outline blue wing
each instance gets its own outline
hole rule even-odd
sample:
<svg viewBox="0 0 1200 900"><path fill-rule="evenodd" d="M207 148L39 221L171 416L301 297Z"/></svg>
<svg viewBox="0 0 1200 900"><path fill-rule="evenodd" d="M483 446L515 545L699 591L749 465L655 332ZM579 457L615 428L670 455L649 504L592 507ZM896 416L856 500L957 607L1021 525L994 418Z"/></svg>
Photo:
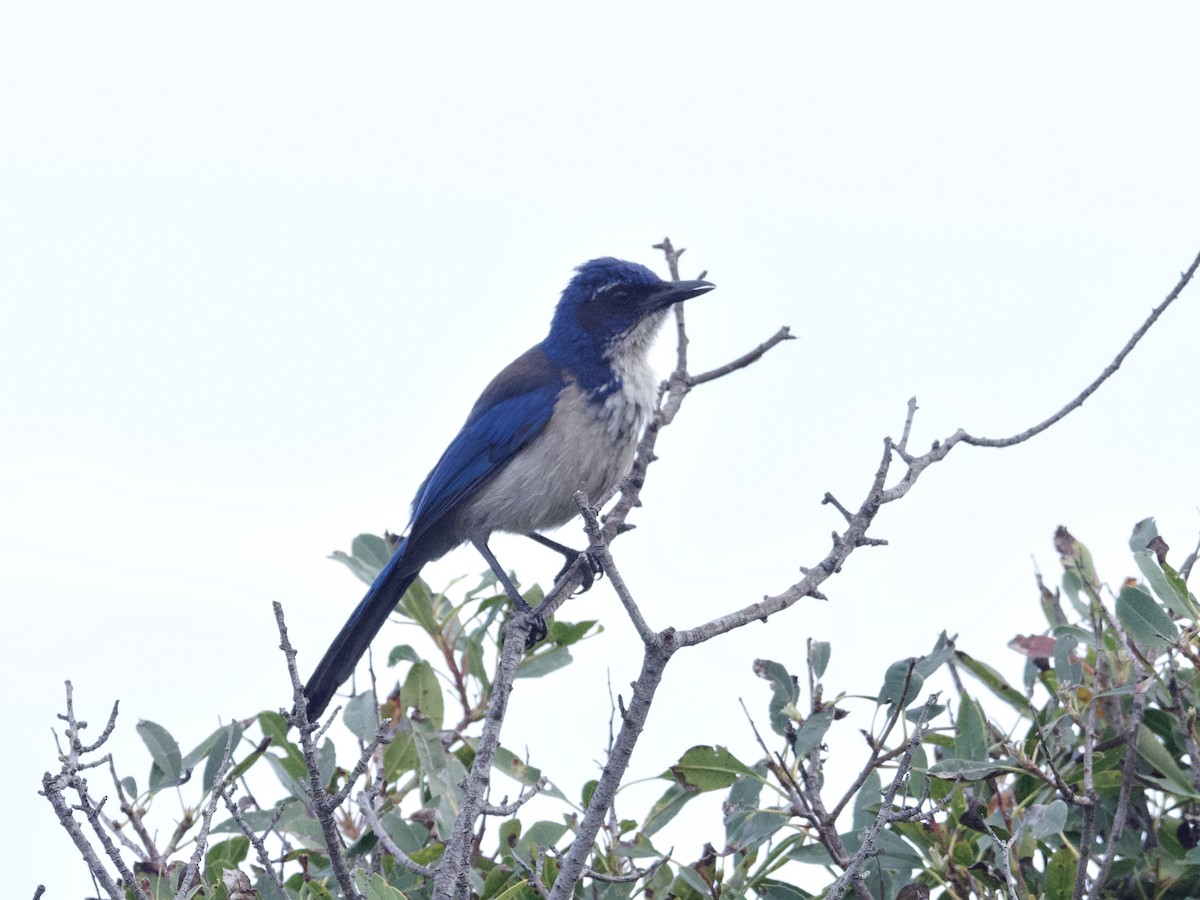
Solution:
<svg viewBox="0 0 1200 900"><path fill-rule="evenodd" d="M539 347L534 347L505 368L483 392L463 427L450 444L419 490L414 500L409 532L414 536L431 527L495 473L521 448L539 434L552 416L558 396L567 383L561 367L549 360Z"/></svg>

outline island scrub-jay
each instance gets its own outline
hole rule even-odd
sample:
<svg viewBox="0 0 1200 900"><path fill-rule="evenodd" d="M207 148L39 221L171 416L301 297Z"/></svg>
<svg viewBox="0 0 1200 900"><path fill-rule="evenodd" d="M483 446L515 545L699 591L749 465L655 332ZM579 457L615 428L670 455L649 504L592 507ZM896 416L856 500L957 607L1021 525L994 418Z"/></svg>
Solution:
<svg viewBox="0 0 1200 900"><path fill-rule="evenodd" d="M707 281L666 282L641 265L604 257L581 265L558 301L548 336L501 371L480 395L465 423L415 494L409 524L391 557L322 658L304 688L311 720L322 714L337 687L350 677L356 664L423 566L468 540L482 553L515 600L521 599L486 544L493 531L530 534L564 525L578 512L573 497L578 490L593 498L614 486L630 467L641 431L654 408L657 384L647 359L648 350L671 305L713 289Z"/></svg>

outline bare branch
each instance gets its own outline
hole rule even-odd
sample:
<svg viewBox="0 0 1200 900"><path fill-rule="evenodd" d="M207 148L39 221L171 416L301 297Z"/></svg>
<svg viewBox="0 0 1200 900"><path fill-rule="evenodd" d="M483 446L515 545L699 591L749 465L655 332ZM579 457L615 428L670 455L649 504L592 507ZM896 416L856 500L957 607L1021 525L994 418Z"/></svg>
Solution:
<svg viewBox="0 0 1200 900"><path fill-rule="evenodd" d="M401 848L395 843L382 824L374 807L374 803L377 798L374 793L363 792L358 795L357 802L360 809L376 837L387 852L403 865L411 871L426 878L434 878L435 872L433 868L416 862Z"/></svg>
<svg viewBox="0 0 1200 900"><path fill-rule="evenodd" d="M1112 375L1117 371L1129 354L1166 309L1173 303L1190 281L1200 266L1200 253L1186 270L1181 273L1179 280L1163 301L1154 309L1101 374L1078 395L1052 416L1020 433L1007 438L995 439L972 436L960 430L954 437L971 445L985 447L1006 447L1021 443L1049 428L1079 407Z"/></svg>
<svg viewBox="0 0 1200 900"><path fill-rule="evenodd" d="M296 653L289 640L281 604L277 601L272 603L280 639L293 689L294 713L288 717L289 722L297 727L308 774L308 784L311 802L321 828L332 869L347 900L362 900L347 865L334 813L335 808L322 782L314 737L317 725L308 720L308 703L296 664Z"/></svg>
<svg viewBox="0 0 1200 900"><path fill-rule="evenodd" d="M1124 758L1121 770L1121 783L1117 806L1106 841L1107 845L1089 894L1089 900L1098 900L1114 861L1117 847L1127 817L1130 794L1134 783L1136 766L1139 756L1137 747L1147 699L1147 692L1150 686L1146 672L1134 656L1133 669L1130 678L1134 685L1133 700ZM1091 850L1081 845L1081 855ZM1080 870L1086 870L1086 865L1081 863Z"/></svg>
<svg viewBox="0 0 1200 900"><path fill-rule="evenodd" d="M586 866L582 876L599 882L613 884L632 883L642 879L650 878L665 864L671 859L674 847L666 855L660 858L644 870L640 870L635 867L633 872L620 875L614 875L597 872Z"/></svg>
<svg viewBox="0 0 1200 900"><path fill-rule="evenodd" d="M202 816L201 827L196 839L196 846L181 879L179 889L175 896L175 900L185 900L189 896L207 845L208 834L212 819L221 796L221 789L230 760L234 741L235 725L230 725L225 747L219 767L215 775L210 801Z"/></svg>
<svg viewBox="0 0 1200 900"><path fill-rule="evenodd" d="M826 896L827 900L838 900L858 878L867 856L873 849L880 830L891 822L910 820L921 817L920 803L917 807L894 810L892 806L899 787L905 780L910 772L913 752L924 734L925 724L940 694L935 693L930 695L908 741L894 778L884 793L880 813L868 828L856 853L849 866L830 889ZM861 889L856 885L856 891Z"/></svg>
<svg viewBox="0 0 1200 900"><path fill-rule="evenodd" d="M586 496L581 492L576 492L574 499L582 514L589 541L588 554L598 561L612 584L644 644L654 643L657 639L656 635L646 622L613 559L606 542L595 510L590 508Z"/></svg>
<svg viewBox="0 0 1200 900"><path fill-rule="evenodd" d="M676 647L670 630L657 636L655 642L646 646L640 675L633 685L632 699L622 718L622 724L606 765L573 841L560 863L560 870L552 888L550 900L567 900L572 896L605 815L612 803L647 717L664 670Z"/></svg>
<svg viewBox="0 0 1200 900"><path fill-rule="evenodd" d="M232 789L237 787L235 783L231 788L220 782L217 786L227 810L255 850L260 866L269 876L282 893L284 889L279 877L275 870L263 840L249 824L238 805L232 798ZM284 804L280 802L263 832L264 836L271 834L281 818L285 808Z"/></svg>
<svg viewBox="0 0 1200 900"><path fill-rule="evenodd" d="M451 900L470 897L470 870L469 859L473 844L475 822L479 817L484 806L492 766L515 677L533 621L533 614L527 613L513 616L505 626L503 643L482 732L477 743L475 755L469 775L463 785L463 805L455 821L450 838L435 871L433 894L436 900ZM556 595L562 595L564 588L571 580L568 574L554 589L543 606Z"/></svg>
<svg viewBox="0 0 1200 900"><path fill-rule="evenodd" d="M348 798L352 788L357 781L366 771L376 751L380 745L389 743L393 740L392 723L391 718L385 718L378 726L376 731L371 740L363 749L360 754L360 758L341 789L330 800L332 806L339 806L344 800Z"/></svg>
<svg viewBox="0 0 1200 900"><path fill-rule="evenodd" d="M755 362L776 345L784 341L795 339L788 326L783 326L772 336L744 355L730 362L701 374L689 377L689 385L693 387L719 378L746 367Z"/></svg>
<svg viewBox="0 0 1200 900"><path fill-rule="evenodd" d="M522 791L516 800L510 803L503 803L499 805L484 804L482 811L483 815L498 816L510 816L514 814L527 802L543 790L550 783L546 777L542 776L535 782Z"/></svg>

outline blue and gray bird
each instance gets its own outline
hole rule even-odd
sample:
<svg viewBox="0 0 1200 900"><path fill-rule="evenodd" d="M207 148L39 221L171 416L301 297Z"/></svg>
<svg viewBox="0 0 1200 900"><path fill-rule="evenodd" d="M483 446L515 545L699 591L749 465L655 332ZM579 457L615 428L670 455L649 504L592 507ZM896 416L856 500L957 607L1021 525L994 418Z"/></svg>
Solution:
<svg viewBox="0 0 1200 900"><path fill-rule="evenodd" d="M647 358L653 340L673 304L703 294L715 286L705 280L666 282L642 265L603 257L582 264L559 298L547 337L507 366L484 390L461 428L414 496L410 521L391 557L322 658L305 687L309 719L319 717L424 565L467 541L480 551L519 608L528 608L487 545L491 533L498 531L527 535L567 555L569 564L575 553L537 534L566 524L578 511L573 498L578 490L593 499L614 486L629 470L642 429L655 408L657 383Z"/></svg>

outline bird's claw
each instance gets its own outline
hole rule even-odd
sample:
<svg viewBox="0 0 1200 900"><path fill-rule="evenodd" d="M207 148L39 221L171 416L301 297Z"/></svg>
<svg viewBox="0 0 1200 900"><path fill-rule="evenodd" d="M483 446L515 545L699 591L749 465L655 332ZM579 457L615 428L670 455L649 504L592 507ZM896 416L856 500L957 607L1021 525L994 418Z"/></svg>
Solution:
<svg viewBox="0 0 1200 900"><path fill-rule="evenodd" d="M603 576L603 568L597 558L586 551L575 551L567 560L565 564L555 577L556 583L564 577L575 565L578 559L583 558L583 564L580 569L581 575L581 583L579 589L572 596L584 593L592 587L596 579Z"/></svg>
<svg viewBox="0 0 1200 900"><path fill-rule="evenodd" d="M530 610L530 629L526 639L525 650L528 651L547 637L548 633L548 627L544 616L535 610Z"/></svg>

